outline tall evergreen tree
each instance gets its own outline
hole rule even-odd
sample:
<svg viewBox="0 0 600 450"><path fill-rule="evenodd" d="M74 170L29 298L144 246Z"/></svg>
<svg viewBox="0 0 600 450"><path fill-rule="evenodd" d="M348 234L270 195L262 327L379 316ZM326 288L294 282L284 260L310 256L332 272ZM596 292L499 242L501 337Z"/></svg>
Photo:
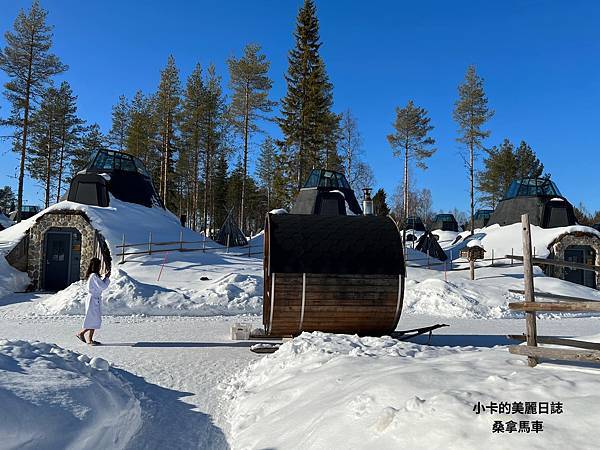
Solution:
<svg viewBox="0 0 600 450"><path fill-rule="evenodd" d="M128 110L128 125L126 135L126 146L127 152L136 156L142 160L147 168L152 174L155 181L158 180L159 166L156 162L160 157L157 153L157 130L155 109L155 103L153 98L147 98L139 89L134 96Z"/></svg>
<svg viewBox="0 0 600 450"><path fill-rule="evenodd" d="M495 113L488 106L488 100L484 90L483 81L477 74L474 66L469 66L466 73L464 82L458 88L459 99L455 103L455 108L452 115L459 127L459 136L456 140L465 145L468 153L465 160L470 182L470 232L474 234L475 192L474 194L476 162L479 150L484 149L483 140L490 136L490 131L482 129L484 125Z"/></svg>
<svg viewBox="0 0 600 450"><path fill-rule="evenodd" d="M124 151L126 147L127 135L127 128L128 130L130 116L129 111L129 105L125 95L120 95L117 104L112 107L112 127L108 134L108 139L109 143L120 151Z"/></svg>
<svg viewBox="0 0 600 450"><path fill-rule="evenodd" d="M15 207L16 198L12 189L10 186L7 185L0 189L0 212L7 214Z"/></svg>
<svg viewBox="0 0 600 450"><path fill-rule="evenodd" d="M388 141L392 147L394 152L394 156L404 158L403 199L403 212L402 221L405 223L409 215L409 167L411 159L416 162L416 166L422 169L428 169L424 161L430 157L435 153L436 149L432 147L436 142L432 137L428 136L433 128L430 124L430 120L425 109L415 106L412 100L409 100L407 104L404 108L396 108L396 118L394 125L395 132L387 137Z"/></svg>
<svg viewBox="0 0 600 450"><path fill-rule="evenodd" d="M478 173L477 178L478 183L477 188L480 193L480 201L494 209L502 197L515 177L517 170L517 162L515 157L513 144L506 138L500 146L494 147L486 151L486 155L484 159L484 169Z"/></svg>
<svg viewBox="0 0 600 450"><path fill-rule="evenodd" d="M339 158L336 152L339 132L339 116L331 111L333 103L332 86L326 74L324 63L319 53L320 46L319 27L314 0L306 0L298 13L296 31L294 32L295 44L288 57L288 70L286 76L287 92L281 103L281 117L277 119L284 137L281 147L282 152L286 153L285 158L293 164L293 177L299 189L312 167L322 165L333 167L339 165Z"/></svg>
<svg viewBox="0 0 600 450"><path fill-rule="evenodd" d="M479 199L487 205L494 208L503 197L513 180L524 178L532 177L536 178L542 176L544 167L531 148L526 142L522 141L516 150L514 146L508 139L504 139L501 145L493 147L486 151L486 155L484 159L484 169L477 176L478 183L477 187L481 194Z"/></svg>
<svg viewBox="0 0 600 450"><path fill-rule="evenodd" d="M58 151L57 184L57 202L59 201L62 193L62 184L65 177L68 173L67 168L83 129L84 121L80 119L77 115L76 97L73 93L69 84L64 80L57 91L58 97L58 118L60 145Z"/></svg>
<svg viewBox="0 0 600 450"><path fill-rule="evenodd" d="M168 59L166 67L161 71L161 76L158 91L156 97L156 101L159 129L162 145L161 144L162 154L160 180L160 194L167 208L172 205L171 200L172 200L170 180L174 171L173 165L174 157L174 149L173 145L177 126L177 121L179 112L180 94L181 89L178 70L176 66L174 57L171 55Z"/></svg>
<svg viewBox="0 0 600 450"><path fill-rule="evenodd" d="M228 64L230 75L230 87L232 91L232 98L229 110L230 118L234 129L243 140L243 165L241 189L241 199L239 211L239 223L242 228L244 223L246 183L248 169L249 143L251 133L258 131L257 121L267 119L265 114L270 112L276 103L268 99L269 92L272 86L272 81L268 75L270 64L267 60L265 55L260 53L261 49L258 44L248 44L244 49L244 55L237 60L234 56L228 60Z"/></svg>
<svg viewBox="0 0 600 450"><path fill-rule="evenodd" d="M59 156L59 150L61 146L59 117L60 113L60 107L59 92L53 87L49 87L42 96L40 106L31 116L31 133L30 148L27 156L26 167L32 179L41 181L44 191L44 206L49 207L51 194L56 185L56 180L58 172Z"/></svg>
<svg viewBox="0 0 600 450"><path fill-rule="evenodd" d="M261 146L261 151L257 163L256 172L260 185L266 191L266 203L267 211L271 210L274 190L275 174L277 169L276 158L276 149L275 144L272 138L269 137L264 140Z"/></svg>
<svg viewBox="0 0 600 450"><path fill-rule="evenodd" d="M521 141L519 147L516 149L515 154L517 170L515 176L518 179L530 177L535 177L533 178L541 177L544 170L544 166L537 157L533 150L525 141Z"/></svg>
<svg viewBox="0 0 600 450"><path fill-rule="evenodd" d="M374 215L379 216L388 216L390 213L390 209L387 203L387 195L383 189L379 189L373 197L373 209Z"/></svg>
<svg viewBox="0 0 600 450"><path fill-rule="evenodd" d="M187 80L182 106L181 123L182 144L187 154L189 163L188 168L191 192L190 207L188 214L192 228L196 230L198 223L198 216L200 196L200 166L204 152L204 148L202 145L202 123L204 119L207 94L202 76L202 70L200 64L197 64L195 68Z"/></svg>
<svg viewBox="0 0 600 450"><path fill-rule="evenodd" d="M221 86L221 79L217 74L214 66L210 65L207 70L207 75L205 79L204 113L201 128L201 143L204 153L204 180L203 221L207 235L221 217L215 217L215 211L220 211L221 206L217 207L215 202L220 202L224 191L223 187L226 182L227 168L226 156L224 150L224 141L226 126L224 122L225 104Z"/></svg>
<svg viewBox="0 0 600 450"><path fill-rule="evenodd" d="M71 153L70 166L71 174L75 174L84 168L89 161L93 153L103 147L105 139L98 124L95 123L83 128L81 136Z"/></svg>
<svg viewBox="0 0 600 450"><path fill-rule="evenodd" d="M23 186L27 153L30 122L30 116L33 110L34 102L41 96L52 77L66 70L67 66L61 63L58 57L49 52L52 45L52 28L46 24L47 13L40 5L38 0L34 0L28 12L21 10L14 23L14 32L9 31L5 33L6 46L0 50L0 67L10 79L5 85L4 95L12 105L12 111L11 116L7 122L15 129L13 149L20 154L19 175L17 197L17 221L20 221L20 215L23 199Z"/></svg>

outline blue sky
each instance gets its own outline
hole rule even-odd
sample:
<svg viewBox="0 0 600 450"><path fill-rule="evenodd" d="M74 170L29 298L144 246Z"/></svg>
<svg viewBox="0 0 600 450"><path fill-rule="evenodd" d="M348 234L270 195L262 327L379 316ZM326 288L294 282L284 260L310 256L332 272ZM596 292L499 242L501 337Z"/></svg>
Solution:
<svg viewBox="0 0 600 450"><path fill-rule="evenodd" d="M468 209L468 183L451 115L459 84L468 65L473 63L484 78L490 105L497 112L488 125L492 133L487 145L496 145L506 137L517 143L524 138L534 149L564 194L574 203L584 202L590 209L600 209L596 169L600 161L600 3L593 1L370 1L319 1L317 5L323 43L322 52L334 89L335 111L351 109L358 120L366 159L373 168L377 186L392 194L402 177L401 160L395 159L385 137L391 132L395 107L411 100L429 111L438 150L428 163L428 171L414 171L418 187L431 189L435 210ZM54 50L70 68L61 78L68 79L77 95L80 116L89 122L98 122L105 133L110 127L110 110L120 94L131 97L138 88L148 93L156 89L160 71L170 54L174 54L183 81L198 61L205 67L212 61L227 82L226 58L239 54L246 43L258 42L271 62L272 98L278 101L285 93L284 75L300 0L209 1L115 1L42 0L42 5L49 10L48 22L55 26ZM16 158L9 150L9 142L0 142L0 185L10 184L16 189ZM29 7L31 1L1 0L0 33L10 29L19 9ZM26 184L25 200L39 204L43 191L32 182ZM270 134L279 135L277 127L268 124L264 127ZM0 115L7 114L8 106L2 98ZM0 72L0 83L7 81Z"/></svg>

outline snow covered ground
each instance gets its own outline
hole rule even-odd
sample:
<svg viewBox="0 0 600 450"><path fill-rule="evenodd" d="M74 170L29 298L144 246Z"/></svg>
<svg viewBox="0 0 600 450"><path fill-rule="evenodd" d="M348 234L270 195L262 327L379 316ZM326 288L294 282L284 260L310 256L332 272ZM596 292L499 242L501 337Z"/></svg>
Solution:
<svg viewBox="0 0 600 450"><path fill-rule="evenodd" d="M57 448L68 449L91 448L123 448L139 430L141 423L141 412L140 403L134 394L129 383L116 373L110 370L108 362L98 357L91 358L53 345L38 342L32 343L20 340L12 341L1 339L0 346L0 427L2 437L1 448Z"/></svg>
<svg viewBox="0 0 600 450"><path fill-rule="evenodd" d="M479 267L472 282L467 270L444 271L449 268L413 250L407 251L410 260L400 330L446 322L451 327L436 331L430 343L422 336L412 342L319 333L301 335L270 356L259 356L248 351L253 342L230 341L229 328L235 321L262 325L262 255L248 256L222 250L207 252L171 252L135 257L113 268L112 284L105 296L103 329L96 336L105 345L91 348L74 338L81 324L85 291L81 282L55 294L11 294L29 281L0 258L0 340L0 371L0 402L15 408L22 403L26 421L0 410L0 436L11 432L10 449L31 438L32 448L48 429L66 429L47 448L76 448L85 433L99 448L337 448L563 448L587 448L600 416L600 404L596 387L600 369L583 365L544 363L533 369L527 368L525 358L508 354L506 334L523 334L525 326L523 317L508 310L508 302L522 299L508 289L523 289L521 266ZM118 201L111 200L111 208L84 207L91 220L103 230L114 256L124 233L127 241L145 242L150 230L154 240L178 240L180 228L177 218L161 210L150 210L134 205L125 218ZM600 315L577 318L545 314L537 324L541 335L584 336L600 342ZM563 402L564 414L476 414L472 407L493 402L534 402ZM600 300L600 292L548 277L535 269L536 290ZM496 248L499 254L519 245L513 229L489 227L476 235L486 248ZM544 430L537 433L491 433L494 421L544 421ZM0 233L0 252L6 252L25 231L24 222ZM444 248L457 254L465 239L454 245L455 236L439 236ZM556 236L534 229L534 245L546 245ZM184 229L184 240L201 240L203 236ZM253 240L253 246L262 246L262 234ZM104 426L112 426L112 433L99 433ZM455 260L452 267L461 269L465 264Z"/></svg>
<svg viewBox="0 0 600 450"><path fill-rule="evenodd" d="M284 344L277 352L255 363L235 379L228 392L232 399L231 417L234 448L334 448L387 449L410 448L422 449L509 448L545 449L572 448L594 448L590 438L595 435L600 412L600 394L597 389L600 370L575 366L543 365L536 369L529 369L524 358L510 355L504 347L462 346L430 346L398 341L390 338L360 338L353 336L318 333L306 334ZM512 412L512 404L519 403L554 404L554 414ZM509 403L508 413L481 411L477 415L477 405ZM515 426L515 432L493 433L494 421L501 421L503 428ZM532 431L533 421L542 421L542 431ZM556 413L560 401L562 413ZM527 427L520 424L527 420ZM511 421L517 425L507 425Z"/></svg>

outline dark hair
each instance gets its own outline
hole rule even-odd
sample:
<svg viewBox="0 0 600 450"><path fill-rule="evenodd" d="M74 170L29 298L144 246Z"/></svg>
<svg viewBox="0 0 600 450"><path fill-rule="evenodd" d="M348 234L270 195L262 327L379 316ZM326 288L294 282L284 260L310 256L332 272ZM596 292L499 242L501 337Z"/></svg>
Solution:
<svg viewBox="0 0 600 450"><path fill-rule="evenodd" d="M86 274L86 279L89 278L92 273L94 273L98 275L100 274L101 262L101 260L95 257L90 260Z"/></svg>

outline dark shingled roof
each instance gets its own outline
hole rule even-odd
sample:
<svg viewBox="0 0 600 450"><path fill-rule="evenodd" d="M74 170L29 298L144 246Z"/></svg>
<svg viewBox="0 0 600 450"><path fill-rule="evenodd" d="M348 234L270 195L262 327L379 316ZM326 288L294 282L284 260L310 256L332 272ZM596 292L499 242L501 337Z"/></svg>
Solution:
<svg viewBox="0 0 600 450"><path fill-rule="evenodd" d="M289 214L285 215L277 215L269 214L267 218L269 254L270 258L270 273L358 274L386 274L391 275L404 274L404 263L401 238L396 226L390 218L373 216L325 216Z"/></svg>

